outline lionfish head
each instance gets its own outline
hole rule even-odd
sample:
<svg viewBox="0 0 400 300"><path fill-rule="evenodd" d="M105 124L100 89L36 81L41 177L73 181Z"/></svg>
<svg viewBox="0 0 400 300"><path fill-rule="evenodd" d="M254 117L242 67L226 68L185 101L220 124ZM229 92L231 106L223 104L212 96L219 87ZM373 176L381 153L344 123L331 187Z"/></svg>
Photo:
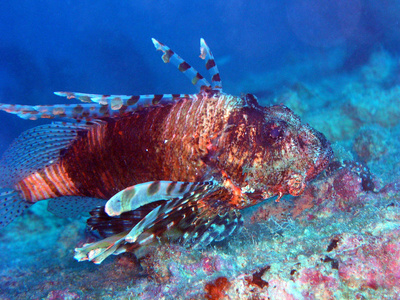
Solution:
<svg viewBox="0 0 400 300"><path fill-rule="evenodd" d="M247 174L246 181L251 190L256 194L262 194L263 198L267 198L278 195L279 198L286 194L297 196L302 193L310 180L314 178L326 168L332 158L333 154L330 144L324 135L307 124L301 122L299 118L289 108L279 105L263 108L264 113L264 117L259 136L255 158L249 168L243 171Z"/></svg>

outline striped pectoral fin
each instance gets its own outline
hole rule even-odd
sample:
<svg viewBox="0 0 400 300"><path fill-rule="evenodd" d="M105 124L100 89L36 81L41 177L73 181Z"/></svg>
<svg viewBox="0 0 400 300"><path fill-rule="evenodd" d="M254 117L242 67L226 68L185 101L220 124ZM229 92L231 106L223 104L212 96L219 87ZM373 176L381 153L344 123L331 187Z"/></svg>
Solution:
<svg viewBox="0 0 400 300"><path fill-rule="evenodd" d="M92 230L98 230L101 235L110 235L104 240L90 244L88 244L81 248L77 248L75 258L80 261L88 260L99 263L112 254L118 254L124 252L128 243L130 251L152 242L156 237L160 237L166 231L177 225L182 219L192 216L197 212L197 202L195 201L216 188L217 184L213 181L192 183L188 182L158 181L139 184L128 188L118 193L108 201L105 207L104 212L100 209L96 209L91 212L92 217L87 221ZM123 233L115 233L115 228L125 230ZM130 229L126 231L131 223ZM138 220L141 215L142 219Z"/></svg>
<svg viewBox="0 0 400 300"><path fill-rule="evenodd" d="M184 244L191 245L195 247L207 245L215 240L220 241L232 234L234 230L242 226L243 220L240 212L223 202L220 203L220 195L227 192L224 188L216 187L213 189L199 193L198 192L180 199L176 198L168 201L154 209L144 218L126 235L125 240L129 243L147 244L153 239L175 231L174 236L169 240L176 240Z"/></svg>
<svg viewBox="0 0 400 300"><path fill-rule="evenodd" d="M202 37L200 40L200 53L201 51L200 57L205 60L206 64L206 69L208 70L211 77L212 83L212 89L222 91L222 84L219 71L215 61L212 53L210 49Z"/></svg>
<svg viewBox="0 0 400 300"><path fill-rule="evenodd" d="M222 240L243 224L243 221L240 213L224 201L229 192L226 188L214 184L211 189L199 189L186 193L181 197L177 197L160 202L139 221L132 217L132 227L130 231L123 231L123 238L118 234L96 243L91 244L76 250L78 254L76 259L83 260L92 260L99 263L99 257L102 260L107 256L124 252L127 249L133 251L158 239L166 239L197 247L206 245L215 240L218 241ZM112 222L111 218L121 218L123 215L115 217L106 216L102 213L97 211L94 219L89 223L103 229L101 231L106 232L104 226L110 225L112 226L116 225L125 230L128 224L129 218L125 217L123 225L119 222ZM134 213L134 211L123 213L125 214ZM144 204L145 207L151 204Z"/></svg>
<svg viewBox="0 0 400 300"><path fill-rule="evenodd" d="M198 89L200 91L202 87L211 87L210 83L198 72L184 60L180 56L175 53L167 46L152 38L152 41L156 49L163 52L162 59L166 63L170 62L176 66L182 73L186 75L186 77L190 79L193 85L195 85Z"/></svg>
<svg viewBox="0 0 400 300"><path fill-rule="evenodd" d="M243 224L243 218L241 214L237 209L229 208L222 212L210 214L207 218L195 218L188 226L185 230L185 234L182 236L181 241L184 244L188 244L195 248L202 247L207 245L214 241L221 241L232 234L236 230L240 230Z"/></svg>
<svg viewBox="0 0 400 300"><path fill-rule="evenodd" d="M138 222L132 218L132 226L130 230L111 235L103 240L93 243L84 245L84 247L75 249L76 254L75 257L78 261L83 261L88 260L96 263L100 263L107 257L112 254L116 255L122 253L128 248L132 251L152 242L158 237L162 236L165 232L169 230L184 218L191 215L195 212L194 203L190 203L188 198L184 197L182 198L177 198L166 201L157 206L148 213ZM93 214L97 217L87 220L91 227L102 228L101 232L112 232L114 228L104 229L108 226L121 226L118 222L114 222L111 218L120 218L120 216L115 217L105 216L98 217L102 213L96 212ZM123 227L125 228L129 225L124 223ZM195 195L191 195L191 199Z"/></svg>
<svg viewBox="0 0 400 300"><path fill-rule="evenodd" d="M75 248L75 253L74 258L79 261L84 261L88 260L93 262L99 264L107 257L112 254L119 254L125 252L124 250L125 238L128 232L123 232L118 234L114 235L100 241L83 245L83 247L79 248Z"/></svg>
<svg viewBox="0 0 400 300"><path fill-rule="evenodd" d="M154 181L139 184L126 188L115 195L108 201L105 207L106 213L110 216L116 216L128 211L134 211L140 207L156 201L174 198L181 198L192 194L206 191L206 190L214 187L215 183L211 181L203 182L187 182L165 181Z"/></svg>

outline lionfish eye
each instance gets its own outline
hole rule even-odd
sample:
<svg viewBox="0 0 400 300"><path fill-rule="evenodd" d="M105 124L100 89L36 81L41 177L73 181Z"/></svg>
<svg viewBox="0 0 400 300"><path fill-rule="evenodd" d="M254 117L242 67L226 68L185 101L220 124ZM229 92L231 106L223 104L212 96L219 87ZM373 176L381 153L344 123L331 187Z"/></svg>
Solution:
<svg viewBox="0 0 400 300"><path fill-rule="evenodd" d="M267 141L269 143L275 142L281 140L281 139L284 135L285 130L287 126L285 121L272 121L265 124L264 130L264 134Z"/></svg>
<svg viewBox="0 0 400 300"><path fill-rule="evenodd" d="M270 130L270 136L274 138L276 138L280 136L281 134L281 128L277 127Z"/></svg>

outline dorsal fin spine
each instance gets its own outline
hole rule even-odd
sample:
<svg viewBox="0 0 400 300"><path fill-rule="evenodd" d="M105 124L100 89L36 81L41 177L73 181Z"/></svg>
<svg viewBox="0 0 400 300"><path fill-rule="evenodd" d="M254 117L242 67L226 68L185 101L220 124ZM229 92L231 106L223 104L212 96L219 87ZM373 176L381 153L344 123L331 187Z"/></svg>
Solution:
<svg viewBox="0 0 400 300"><path fill-rule="evenodd" d="M189 99L193 96L185 94L146 95L135 96L123 95L114 95L106 96L94 94L89 94L69 92L56 92L55 95L62 96L69 98L76 98L82 101L91 103L78 104L50 105L39 105L35 106L27 105L20 105L0 104L0 110L15 114L24 119L36 120L40 118L62 118L88 121L106 117L117 117L128 113L133 112L145 107L173 104L182 99ZM81 99L85 96L85 101Z"/></svg>
<svg viewBox="0 0 400 300"><path fill-rule="evenodd" d="M205 61L206 68L209 72L212 82L212 89L222 91L222 84L218 68L214 59L214 57L210 49L202 37L200 40L200 58L204 59Z"/></svg>
<svg viewBox="0 0 400 300"><path fill-rule="evenodd" d="M204 87L211 87L210 83L195 69L178 55L172 51L169 47L152 38L152 41L156 49L163 52L162 59L166 64L170 62L174 65L184 74L188 77L192 84L196 86L199 91Z"/></svg>

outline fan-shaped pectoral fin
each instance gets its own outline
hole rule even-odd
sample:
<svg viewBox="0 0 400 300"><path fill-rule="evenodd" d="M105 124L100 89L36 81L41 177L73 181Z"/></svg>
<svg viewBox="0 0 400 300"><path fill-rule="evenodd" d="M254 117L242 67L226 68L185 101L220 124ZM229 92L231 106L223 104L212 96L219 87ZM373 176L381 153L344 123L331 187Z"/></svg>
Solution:
<svg viewBox="0 0 400 300"><path fill-rule="evenodd" d="M211 181L203 182L188 182L166 181L153 181L135 185L127 188L121 191L115 195L106 203L105 210L109 216L116 216L128 211L132 211L142 206L156 201L174 198L181 198L186 195L187 196L194 193L198 193L206 191L206 190L214 187L215 183Z"/></svg>
<svg viewBox="0 0 400 300"><path fill-rule="evenodd" d="M204 246L215 240L220 241L229 235L243 224L243 220L239 211L230 205L228 199L233 196L228 189L218 184L208 185L197 184L199 188L194 188L182 195L176 190L170 194L179 195L166 200L153 209L138 222L133 225L131 230L116 234L101 241L86 245L76 250L75 258L80 261L89 260L99 263L111 254L118 254L127 251L134 251L159 239L179 242L185 245L191 245L195 247ZM116 212L115 207L119 207L118 213L127 212L128 207L136 209L143 205L166 195L165 188L162 192L160 187L166 188L163 182L155 194L159 195L151 200L142 200L136 193L123 196L123 191L113 197L110 201L114 198L109 207L113 207L112 211ZM139 187L135 185L138 194L156 190L150 182ZM117 200L126 197L126 200ZM115 218L120 217L116 213Z"/></svg>

